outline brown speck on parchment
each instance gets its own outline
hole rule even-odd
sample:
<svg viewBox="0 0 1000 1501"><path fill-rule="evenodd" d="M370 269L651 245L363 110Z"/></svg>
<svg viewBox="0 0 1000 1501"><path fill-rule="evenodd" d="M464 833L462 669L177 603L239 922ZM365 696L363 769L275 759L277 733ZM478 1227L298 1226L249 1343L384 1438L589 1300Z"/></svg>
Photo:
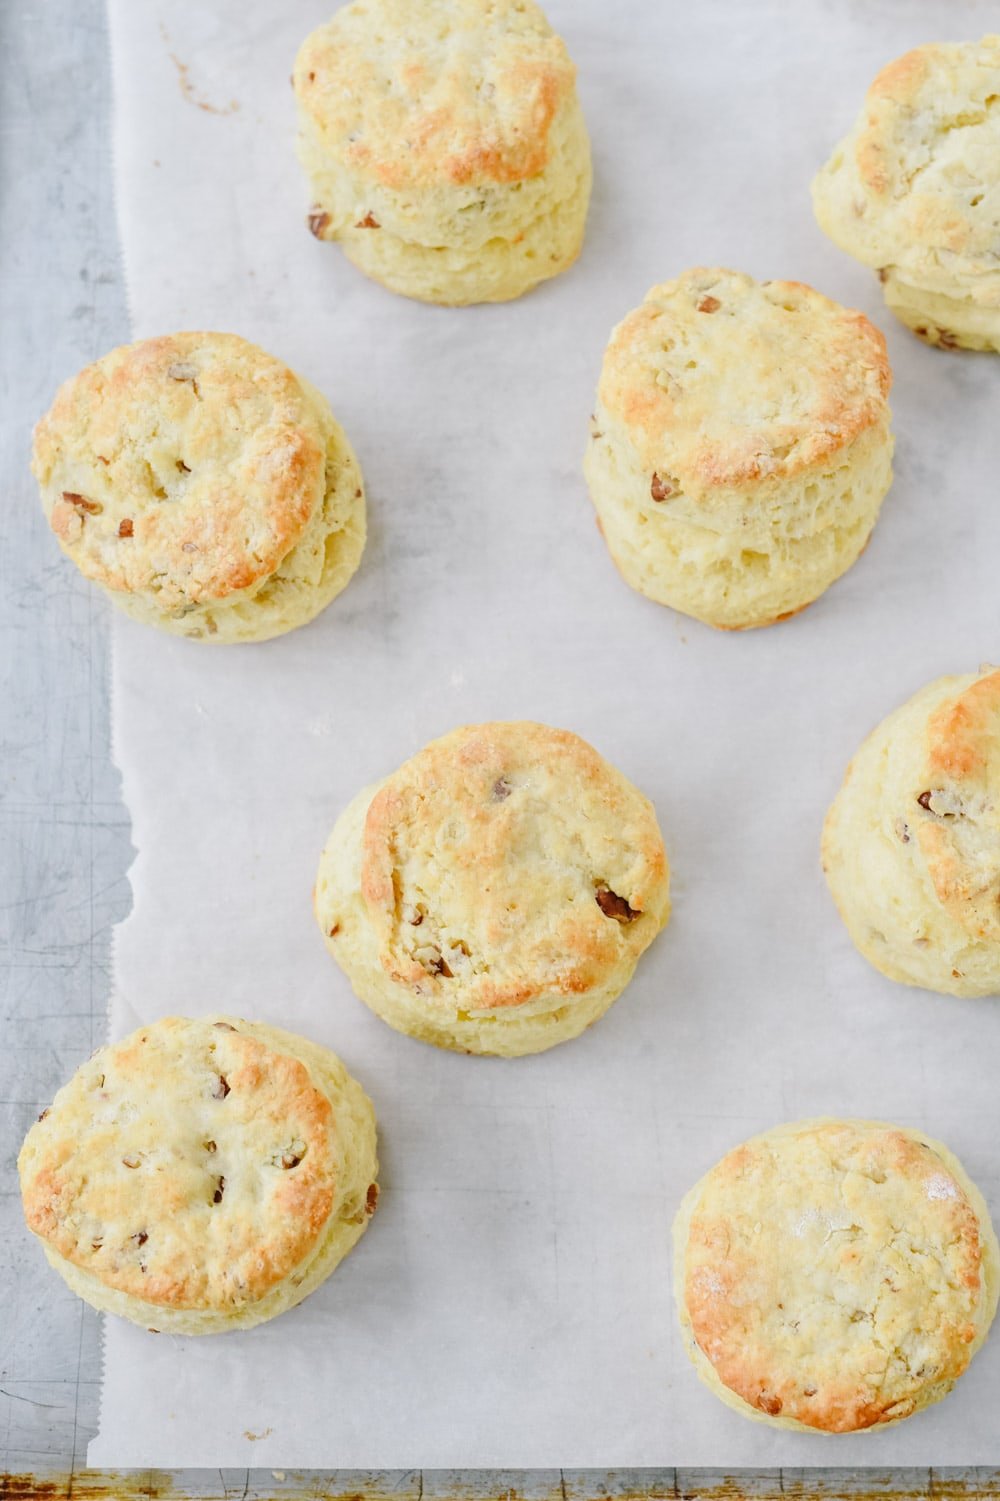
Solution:
<svg viewBox="0 0 1000 1501"><path fill-rule="evenodd" d="M169 56L177 70L179 86L183 97L194 106L208 113L219 115L230 115L239 109L239 102L233 99L225 105L216 105L201 96L191 80L189 65L183 62L172 49L170 44L171 40L165 26L161 23L159 29Z"/></svg>

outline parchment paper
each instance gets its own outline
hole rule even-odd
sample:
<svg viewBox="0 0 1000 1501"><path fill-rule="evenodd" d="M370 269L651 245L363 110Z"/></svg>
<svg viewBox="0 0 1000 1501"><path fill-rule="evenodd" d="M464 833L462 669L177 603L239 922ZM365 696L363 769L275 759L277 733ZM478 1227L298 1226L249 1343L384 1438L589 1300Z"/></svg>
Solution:
<svg viewBox="0 0 1000 1501"><path fill-rule="evenodd" d="M157 1336L109 1319L102 1421L91 1464L396 1467L997 1463L1000 1459L1000 1336L995 1335L946 1403L885 1433L842 1439L774 1432L731 1413L699 1384L682 1350L669 1290L669 1226L681 1193L732 1144L776 1122L824 1113L892 1118L946 1139L1000 1212L997 1085L1000 1002L941 999L884 982L854 953L818 871L819 825L849 757L877 719L931 678L1000 658L997 599L1000 360L926 350L884 313L876 279L828 244L813 223L807 186L883 62L923 39L978 36L997 20L990 5L955 0L665 3L550 0L549 13L574 54L595 149L596 187L585 252L573 272L511 306L453 311L415 305L382 291L304 229L307 195L292 152L291 59L331 0L179 0L167 6L111 0L119 209L135 337L187 327L234 329L276 352L323 389L356 445L369 485L372 533L360 576L314 626L262 647L211 648L115 620L115 744L135 833L134 910L118 934L113 1036L166 1012L222 1008L295 1028L335 1048L368 1088L380 1113L383 1196L370 1232L330 1281L298 1310L251 1333L197 1340ZM336 815L355 791L458 722L531 716L581 732L655 800L674 867L675 917L612 1012L582 1040L515 1063L449 1056L396 1035L364 1009L324 950L309 907L317 856ZM759 633L720 635L639 598L619 580L596 531L579 469L594 386L609 329L654 283L698 262L805 280L872 315L886 330L896 375L897 478L869 549L853 571L800 619Z"/></svg>

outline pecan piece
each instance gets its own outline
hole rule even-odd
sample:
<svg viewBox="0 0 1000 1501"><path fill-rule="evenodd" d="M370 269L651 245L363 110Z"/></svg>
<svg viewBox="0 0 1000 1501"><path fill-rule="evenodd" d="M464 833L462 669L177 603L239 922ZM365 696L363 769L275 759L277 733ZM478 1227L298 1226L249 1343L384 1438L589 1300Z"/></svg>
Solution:
<svg viewBox="0 0 1000 1501"><path fill-rule="evenodd" d="M933 793L928 789L918 796L917 803L923 808L928 811L933 811L930 807L930 800Z"/></svg>
<svg viewBox="0 0 1000 1501"><path fill-rule="evenodd" d="M125 518L119 523L118 534L119 538L132 538L134 535L134 527L133 520L129 518Z"/></svg>
<svg viewBox="0 0 1000 1501"><path fill-rule="evenodd" d="M501 802L508 798L512 790L511 785L504 776L499 776L494 784L492 791L492 798L494 802Z"/></svg>
<svg viewBox="0 0 1000 1501"><path fill-rule="evenodd" d="M369 1185L366 1196L365 1209L366 1215L371 1216L376 1210L379 1193L379 1189L377 1183L373 1183Z"/></svg>
<svg viewBox="0 0 1000 1501"><path fill-rule="evenodd" d="M718 310L721 305L720 300L709 294L705 294L697 303L697 311L704 313L713 313Z"/></svg>
<svg viewBox="0 0 1000 1501"><path fill-rule="evenodd" d="M219 1074L211 1095L217 1100L222 1100L226 1098L230 1092L230 1087L225 1077Z"/></svg>
<svg viewBox="0 0 1000 1501"><path fill-rule="evenodd" d="M638 911L632 908L626 900L606 886L598 887L595 898L599 907L606 916L622 923L630 923L642 914Z"/></svg>
<svg viewBox="0 0 1000 1501"><path fill-rule="evenodd" d="M218 1204L222 1201L225 1189L226 1181L224 1176L220 1176L217 1181L217 1186L213 1195L213 1204Z"/></svg>
<svg viewBox="0 0 1000 1501"><path fill-rule="evenodd" d="M674 488L670 482L662 479L658 473L654 472L652 478L650 489L651 498L656 502L661 502L669 498L674 492Z"/></svg>
<svg viewBox="0 0 1000 1501"><path fill-rule="evenodd" d="M322 238L331 221L328 213L316 206L309 213L307 219L308 228L315 237Z"/></svg>
<svg viewBox="0 0 1000 1501"><path fill-rule="evenodd" d="M379 222L374 217L369 210L365 215L363 219L357 221L354 227L359 228L376 229L381 227Z"/></svg>
<svg viewBox="0 0 1000 1501"><path fill-rule="evenodd" d="M100 514L103 510L102 504L91 500L79 493L63 491L62 500L89 514Z"/></svg>

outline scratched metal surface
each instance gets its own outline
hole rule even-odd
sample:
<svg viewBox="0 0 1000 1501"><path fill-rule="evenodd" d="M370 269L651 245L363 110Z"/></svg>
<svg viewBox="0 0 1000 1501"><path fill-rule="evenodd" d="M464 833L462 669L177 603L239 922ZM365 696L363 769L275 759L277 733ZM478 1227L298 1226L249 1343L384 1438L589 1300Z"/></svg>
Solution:
<svg viewBox="0 0 1000 1501"><path fill-rule="evenodd" d="M126 334L108 163L108 74L100 0L3 0L0 4L0 244L2 251L0 286L0 469L5 483L0 515L0 939L3 969L0 1020L0 1469L29 1470L55 1458L65 1467L82 1460L96 1420L99 1349L98 1318L58 1284L23 1230L16 1191L15 1156L23 1132L60 1083L103 1038L111 926L128 910L129 828L109 760L106 608L61 559L43 525L27 466L31 424L48 404L57 383Z"/></svg>
<svg viewBox="0 0 1000 1501"><path fill-rule="evenodd" d="M29 1124L72 1070L103 1039L112 926L128 912L129 826L110 759L107 608L59 556L41 521L27 465L31 426L60 380L128 335L117 247L108 146L110 98L103 0L0 0L0 374L0 470L6 481L0 528L0 968L0 1498L119 1497L290 1498L397 1498L401 1501L439 1501L465 1495L544 1501L582 1501L594 1497L698 1497L702 1501L796 1497L1000 1497L1000 1471L779 1471L734 1475L697 1472L272 1473L267 1471L106 1474L84 1471L86 1444L96 1428L100 1359L99 1320L53 1276L21 1225L15 1167L16 1149Z"/></svg>

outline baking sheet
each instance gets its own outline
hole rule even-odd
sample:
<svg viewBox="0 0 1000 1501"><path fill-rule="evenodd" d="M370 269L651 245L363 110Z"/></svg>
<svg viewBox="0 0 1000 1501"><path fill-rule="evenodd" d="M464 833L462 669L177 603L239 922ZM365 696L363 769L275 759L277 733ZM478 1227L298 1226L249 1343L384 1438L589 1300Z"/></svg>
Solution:
<svg viewBox="0 0 1000 1501"><path fill-rule="evenodd" d="M513 306L450 311L409 304L369 282L302 227L307 198L292 152L291 62L299 40L327 15L329 0L111 3L119 212L135 336L191 327L234 329L271 349L325 390L356 446L369 485L371 537L359 577L315 625L266 646L212 649L115 620L114 742L135 833L134 911L118 933L113 1035L166 1012L226 1009L291 1027L334 1047L371 1092L380 1116L383 1198L369 1234L332 1279L300 1309L251 1333L201 1340L156 1336L109 1319L101 1426L89 1456L93 1465L402 1467L997 1463L1000 1459L1000 1335L991 1339L949 1401L894 1430L842 1439L775 1432L734 1415L700 1386L681 1348L668 1286L669 1225L681 1193L733 1143L776 1122L827 1113L886 1117L944 1138L1000 1211L997 1002L942 999L883 982L853 951L821 881L817 850L821 818L855 746L878 718L932 677L996 659L1000 360L927 351L886 316L875 279L827 244L812 220L807 185L882 63L921 39L977 36L996 21L995 7L957 0L659 3L550 0L549 13L574 54L595 150L596 186L585 251L572 272ZM394 1034L355 1000L316 932L309 897L319 851L336 815L356 790L459 722L532 716L581 732L655 800L674 869L675 917L612 1012L582 1039L540 1057L511 1062L448 1056ZM722 636L637 597L617 577L596 530L579 469L592 393L609 327L655 283L697 262L810 281L884 326L896 375L897 478L869 549L851 573L801 618L765 632Z"/></svg>

